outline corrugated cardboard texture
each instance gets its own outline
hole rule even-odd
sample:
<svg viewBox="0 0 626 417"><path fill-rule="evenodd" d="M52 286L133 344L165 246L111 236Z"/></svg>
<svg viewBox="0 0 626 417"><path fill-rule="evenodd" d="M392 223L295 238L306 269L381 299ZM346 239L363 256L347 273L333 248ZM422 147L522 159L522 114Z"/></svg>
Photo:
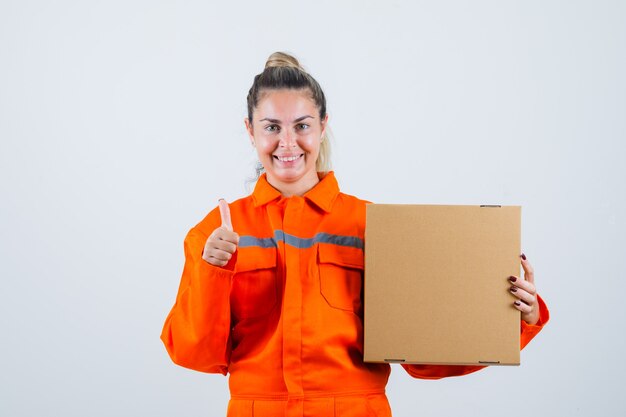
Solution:
<svg viewBox="0 0 626 417"><path fill-rule="evenodd" d="M365 237L364 342L364 361L369 362L395 362L425 364L499 364L518 365L520 361L519 349L520 313L512 306L514 299L509 292L508 276L520 274L520 244L521 208L517 206L502 207L369 204L367 208Z"/></svg>

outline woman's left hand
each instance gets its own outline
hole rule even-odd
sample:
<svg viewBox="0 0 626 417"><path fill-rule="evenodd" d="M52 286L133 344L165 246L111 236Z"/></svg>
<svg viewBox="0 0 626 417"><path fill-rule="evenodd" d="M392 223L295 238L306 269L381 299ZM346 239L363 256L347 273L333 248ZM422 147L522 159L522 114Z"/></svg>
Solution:
<svg viewBox="0 0 626 417"><path fill-rule="evenodd" d="M512 285L509 291L517 298L514 303L514 307L521 312L521 318L527 323L533 325L537 323L539 319L539 307L537 299L537 293L534 281L534 270L524 254L520 255L521 262L524 272L524 278L513 276L509 277L509 281Z"/></svg>

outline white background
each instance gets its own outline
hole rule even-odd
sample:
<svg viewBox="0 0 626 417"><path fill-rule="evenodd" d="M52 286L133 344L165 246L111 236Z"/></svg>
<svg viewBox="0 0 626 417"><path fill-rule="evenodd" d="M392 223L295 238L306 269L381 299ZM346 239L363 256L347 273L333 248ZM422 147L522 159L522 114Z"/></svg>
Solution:
<svg viewBox="0 0 626 417"><path fill-rule="evenodd" d="M0 416L224 416L229 395L225 377L198 373L172 365L159 339L162 324L175 298L183 263L182 241L187 231L224 197L230 200L244 196L255 158L244 131L245 95L270 53L281 49L295 54L325 89L334 133L334 166L343 191L379 203L519 204L523 206L523 247L537 271L537 284L553 315L550 324L523 352L521 367L491 368L473 375L438 381L415 381L395 365L387 391L395 416L430 416L625 415L624 261L626 242L625 143L626 127L626 5L619 1L283 1L228 2L192 1L0 1Z"/></svg>

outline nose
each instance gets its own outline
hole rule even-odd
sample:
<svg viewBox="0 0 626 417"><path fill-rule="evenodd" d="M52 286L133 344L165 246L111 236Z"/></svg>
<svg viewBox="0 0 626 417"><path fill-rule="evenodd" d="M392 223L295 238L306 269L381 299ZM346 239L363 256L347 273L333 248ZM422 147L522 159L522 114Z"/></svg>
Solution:
<svg viewBox="0 0 626 417"><path fill-rule="evenodd" d="M297 146L296 145L296 138L294 134L287 129L286 129L281 132L279 143L281 147L289 148Z"/></svg>

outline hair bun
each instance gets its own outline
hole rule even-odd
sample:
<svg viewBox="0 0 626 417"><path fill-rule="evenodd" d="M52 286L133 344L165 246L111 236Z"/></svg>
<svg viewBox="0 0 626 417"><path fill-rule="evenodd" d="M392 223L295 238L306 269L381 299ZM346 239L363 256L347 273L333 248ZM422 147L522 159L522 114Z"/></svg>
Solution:
<svg viewBox="0 0 626 417"><path fill-rule="evenodd" d="M292 67L304 71L296 58L288 54L281 52L276 52L271 54L266 63L265 66L266 69L272 67Z"/></svg>

